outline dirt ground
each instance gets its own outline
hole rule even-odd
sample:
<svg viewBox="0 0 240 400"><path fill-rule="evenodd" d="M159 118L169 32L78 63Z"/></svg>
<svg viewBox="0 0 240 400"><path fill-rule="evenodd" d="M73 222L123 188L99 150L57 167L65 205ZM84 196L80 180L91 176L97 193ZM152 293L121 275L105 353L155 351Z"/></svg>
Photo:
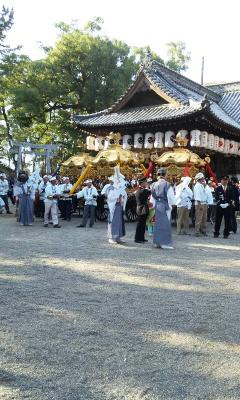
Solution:
<svg viewBox="0 0 240 400"><path fill-rule="evenodd" d="M231 235L229 239L214 239L209 225L210 236L206 238L197 238L193 236L174 236L175 250L153 249L151 241L144 245L135 244L133 240L135 224L127 224L127 245L108 245L106 238L107 228L105 223L98 223L92 228L76 229L79 219L75 218L69 223L63 223L62 229L44 228L39 220L31 227L20 227L12 216L0 215L0 400L11 400L181 400L240 400L240 332L239 269L240 234Z"/></svg>

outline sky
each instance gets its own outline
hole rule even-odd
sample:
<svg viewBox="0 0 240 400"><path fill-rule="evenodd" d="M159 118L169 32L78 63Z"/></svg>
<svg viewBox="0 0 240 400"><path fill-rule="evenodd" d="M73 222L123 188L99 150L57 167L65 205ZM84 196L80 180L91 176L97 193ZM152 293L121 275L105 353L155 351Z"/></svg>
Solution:
<svg viewBox="0 0 240 400"><path fill-rule="evenodd" d="M119 39L131 46L144 46L148 45L164 59L166 55L166 43L180 40L185 42L187 48L191 53L191 60L186 75L197 82L201 81L201 62L203 55L205 60L204 83L240 81L240 17L240 0L234 0L141 0L123 0L117 1L103 0L2 0L0 4L14 8L15 16L15 22L11 31L8 35L8 41L12 45L23 45L21 52L27 54L33 59L42 58L43 54L39 47L39 43L53 46L57 39L59 33L53 24L62 21L69 23L74 20L81 29L87 21L92 20L96 15L104 19L103 33L112 39Z"/></svg>

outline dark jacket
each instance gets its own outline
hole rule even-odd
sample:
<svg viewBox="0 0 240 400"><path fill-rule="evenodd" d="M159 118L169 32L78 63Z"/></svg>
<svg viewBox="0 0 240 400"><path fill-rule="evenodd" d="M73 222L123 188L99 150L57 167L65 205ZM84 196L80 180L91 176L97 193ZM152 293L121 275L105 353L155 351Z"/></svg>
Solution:
<svg viewBox="0 0 240 400"><path fill-rule="evenodd" d="M150 195L151 191L147 189L139 188L135 194L137 206L136 213L137 211L137 215L147 215L148 213L148 199Z"/></svg>
<svg viewBox="0 0 240 400"><path fill-rule="evenodd" d="M224 204L229 203L231 206L233 203L235 198L233 190L231 185L227 185L226 189L225 191L222 185L219 185L215 190L215 198L217 206L221 205L219 204Z"/></svg>

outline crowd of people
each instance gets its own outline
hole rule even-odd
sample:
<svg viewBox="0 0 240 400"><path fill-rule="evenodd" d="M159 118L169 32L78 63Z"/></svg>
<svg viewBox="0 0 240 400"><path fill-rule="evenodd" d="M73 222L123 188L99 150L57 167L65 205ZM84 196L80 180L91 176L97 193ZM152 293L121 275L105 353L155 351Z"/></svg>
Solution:
<svg viewBox="0 0 240 400"><path fill-rule="evenodd" d="M82 186L78 188L76 193L72 193L73 186L68 177L45 176L41 177L37 172L30 176L25 172L20 172L16 181L13 181L12 176L7 178L4 173L0 173L0 213L11 213L8 198L17 208L17 219L21 226L31 226L34 221L34 215L43 219L43 226L47 229L51 223L54 228L61 228L59 221L59 214L63 220L70 221L74 202L81 198L85 201L82 220L78 227L85 228L90 218L89 226L93 227L95 220L95 214L98 196L101 195L105 197L108 205L108 235L109 243L122 243L125 235L125 228L124 213L128 197L127 189L131 188L135 195L137 220L135 236L135 242L143 244L148 241L145 236L147 231L149 238L153 237L153 244L157 247L168 249L173 248L171 219L177 218L177 235L189 235L190 220L194 227L196 236L207 236L207 222L214 224L214 238L219 237L223 217L224 223L223 237L227 239L231 232L236 233L237 229L236 213L239 209L239 201L240 189L238 179L234 177L222 176L219 184L212 179L207 181L203 173L199 172L193 179L187 176L181 178L180 182L173 184L166 179L167 170L163 168L158 169L155 179L143 177L135 177L126 179L120 172L119 167L115 167L114 175L93 181L89 178Z"/></svg>

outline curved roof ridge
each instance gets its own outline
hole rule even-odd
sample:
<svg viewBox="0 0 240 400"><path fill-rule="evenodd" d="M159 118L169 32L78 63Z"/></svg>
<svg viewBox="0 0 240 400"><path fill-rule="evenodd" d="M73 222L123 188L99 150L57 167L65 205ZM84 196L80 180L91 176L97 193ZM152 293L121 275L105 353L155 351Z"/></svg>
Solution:
<svg viewBox="0 0 240 400"><path fill-rule="evenodd" d="M178 72L177 72L163 64L153 59L152 64L154 65L161 70L163 70L171 76L175 78L180 81L178 83L183 85L187 89L191 90L203 96L205 94L209 95L211 100L216 101L216 102L220 100L220 96L215 92L213 90L209 89L202 85L183 75Z"/></svg>

